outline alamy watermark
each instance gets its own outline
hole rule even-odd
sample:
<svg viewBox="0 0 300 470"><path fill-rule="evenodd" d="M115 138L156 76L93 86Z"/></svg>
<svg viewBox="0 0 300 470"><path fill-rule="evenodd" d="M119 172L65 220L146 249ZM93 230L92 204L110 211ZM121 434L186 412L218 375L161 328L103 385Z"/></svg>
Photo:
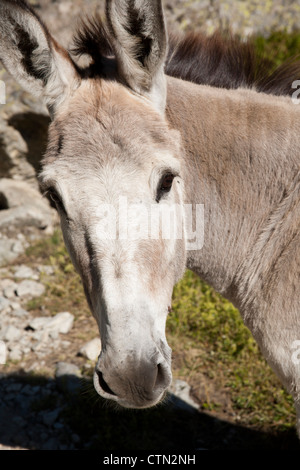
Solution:
<svg viewBox="0 0 300 470"><path fill-rule="evenodd" d="M291 358L294 365L299 365L300 363L300 340L294 340L291 345L291 349L293 350L292 356Z"/></svg>
<svg viewBox="0 0 300 470"><path fill-rule="evenodd" d="M7 354L6 344L2 341L0 339L0 365L2 365L6 364Z"/></svg>
<svg viewBox="0 0 300 470"><path fill-rule="evenodd" d="M6 104L6 87L4 82L0 80L0 105L2 104Z"/></svg>
<svg viewBox="0 0 300 470"><path fill-rule="evenodd" d="M297 105L300 103L299 94L300 96L300 80L294 80L292 84L292 89L296 89L295 90L292 94L292 102Z"/></svg>
<svg viewBox="0 0 300 470"><path fill-rule="evenodd" d="M149 239L154 240L185 240L186 250L198 250L203 247L204 237L204 204L170 204L162 202L159 204L128 203L126 196L121 196L117 205L109 204L102 204L98 206L96 216L98 220L96 231L97 238L103 240L145 240Z"/></svg>

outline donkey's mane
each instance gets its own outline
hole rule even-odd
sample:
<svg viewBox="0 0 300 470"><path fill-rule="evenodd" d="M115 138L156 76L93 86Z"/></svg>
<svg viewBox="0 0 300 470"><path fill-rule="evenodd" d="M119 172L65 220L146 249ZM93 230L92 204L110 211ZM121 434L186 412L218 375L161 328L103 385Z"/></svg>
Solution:
<svg viewBox="0 0 300 470"><path fill-rule="evenodd" d="M295 58L287 61L274 70L271 61L257 53L252 39L243 40L233 34L217 30L214 34L208 36L202 33L190 33L180 36L169 36L169 50L165 70L167 75L198 84L208 85L220 88L234 89L240 87L255 88L257 91L275 95L291 95L294 91L292 84L294 80L300 79L300 61ZM112 37L108 27L99 16L95 15L94 17L83 20L74 38L74 45L71 52L77 56L86 55L90 57L92 61L89 67L83 72L110 78L115 73L116 67Z"/></svg>

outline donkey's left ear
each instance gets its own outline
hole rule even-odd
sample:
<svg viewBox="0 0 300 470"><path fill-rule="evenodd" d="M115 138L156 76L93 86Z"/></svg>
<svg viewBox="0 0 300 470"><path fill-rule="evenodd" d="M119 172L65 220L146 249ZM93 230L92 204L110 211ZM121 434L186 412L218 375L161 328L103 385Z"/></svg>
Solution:
<svg viewBox="0 0 300 470"><path fill-rule="evenodd" d="M34 11L25 0L0 0L0 59L8 71L20 84L25 90L42 99L48 107L51 115L59 105L63 101L71 90L77 86L80 80L76 67L65 49L58 45Z"/></svg>
<svg viewBox="0 0 300 470"><path fill-rule="evenodd" d="M166 97L166 79L164 73L164 68L167 52L167 36L163 11L161 0L106 0L106 14L112 37L112 41L117 59L120 74L130 88L137 93L150 99L154 105L156 109L163 113L165 109Z"/></svg>

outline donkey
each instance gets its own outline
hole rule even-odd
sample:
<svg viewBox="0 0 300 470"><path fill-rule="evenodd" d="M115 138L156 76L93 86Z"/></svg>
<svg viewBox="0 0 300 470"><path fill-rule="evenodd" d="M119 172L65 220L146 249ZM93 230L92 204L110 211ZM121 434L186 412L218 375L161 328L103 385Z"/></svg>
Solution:
<svg viewBox="0 0 300 470"><path fill-rule="evenodd" d="M161 401L171 381L171 351L166 341L165 326L174 286L187 268L194 271L237 307L269 363L293 397L297 411L297 427L300 434L300 367L296 349L300 340L300 234L300 144L299 131L300 109L290 97L292 82L299 75L300 65L290 64L268 75L259 74L250 48L230 39L225 42L216 34L211 41L194 35L179 40L169 46L161 0L106 0L106 23L96 17L83 23L75 38L75 53L89 55L89 64L83 67L55 40L33 10L22 0L0 0L0 56L4 65L25 89L44 100L51 116L48 146L39 178L41 189L58 211L65 242L75 267L81 276L87 300L99 327L102 349L94 372L94 386L99 395L130 408L147 408ZM173 210L174 234L181 227L180 235L165 237L159 220L155 236L128 236L139 233L151 207L180 210ZM204 209L204 244L194 244L188 226L188 219L197 227L197 208L201 204ZM119 200L136 209L126 212ZM191 205L192 215L187 217Z"/></svg>

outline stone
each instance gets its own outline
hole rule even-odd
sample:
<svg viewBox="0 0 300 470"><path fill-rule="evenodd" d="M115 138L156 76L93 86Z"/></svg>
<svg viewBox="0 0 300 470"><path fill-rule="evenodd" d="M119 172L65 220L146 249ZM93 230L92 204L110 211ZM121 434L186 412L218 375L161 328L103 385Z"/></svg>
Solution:
<svg viewBox="0 0 300 470"><path fill-rule="evenodd" d="M5 77L8 101L6 106L0 106L0 177L19 179L29 182L33 187L37 187L36 174L39 168L39 163L42 155L45 149L47 137L47 130L49 123L49 116L44 106L37 105L35 100L29 95L23 92L15 83L12 85L7 75Z"/></svg>
<svg viewBox="0 0 300 470"><path fill-rule="evenodd" d="M93 361L97 360L99 355L101 351L101 343L100 338L97 337L92 340L88 342L79 349L78 355L82 356L88 359Z"/></svg>
<svg viewBox="0 0 300 470"><path fill-rule="evenodd" d="M43 444L41 449L44 450L59 450L59 445L57 439L53 438L50 438L47 442Z"/></svg>
<svg viewBox="0 0 300 470"><path fill-rule="evenodd" d="M74 316L71 313L67 312L62 312L52 317L47 326L48 329L56 331L59 333L63 334L67 334L71 329L73 325L74 320Z"/></svg>
<svg viewBox="0 0 300 470"><path fill-rule="evenodd" d="M12 351L9 352L9 359L13 361L19 361L21 360L23 355L22 351L18 348L13 348Z"/></svg>
<svg viewBox="0 0 300 470"><path fill-rule="evenodd" d="M16 308L18 309L13 309L11 314L16 317L18 317L22 318L27 317L29 316L29 312L22 308Z"/></svg>
<svg viewBox="0 0 300 470"><path fill-rule="evenodd" d="M17 382L15 382L8 384L6 387L6 392L8 393L13 392L15 393L20 392L23 386L21 383Z"/></svg>
<svg viewBox="0 0 300 470"><path fill-rule="evenodd" d="M16 341L21 337L22 333L22 331L18 328L13 325L9 325L4 332L4 333L2 336L4 341L10 342L11 341Z"/></svg>
<svg viewBox="0 0 300 470"><path fill-rule="evenodd" d="M40 353L46 352L44 351L49 352L49 347L48 343L49 339L49 333L45 330L43 328L43 330L35 332L35 333L32 337L32 339L36 339L38 341L31 346L32 351L37 352L42 352Z"/></svg>
<svg viewBox="0 0 300 470"><path fill-rule="evenodd" d="M0 296L0 312L8 311L10 308L10 302L7 298Z"/></svg>
<svg viewBox="0 0 300 470"><path fill-rule="evenodd" d="M25 181L21 181L5 178L0 178L0 198L2 210L0 212L0 227L13 226L19 227L26 226L33 226L39 229L44 229L53 224L53 212L47 200L43 198L40 192L28 185Z"/></svg>
<svg viewBox="0 0 300 470"><path fill-rule="evenodd" d="M33 385L27 384L23 387L22 392L22 393L28 396L32 396L40 393L41 387L37 385Z"/></svg>
<svg viewBox="0 0 300 470"><path fill-rule="evenodd" d="M15 424L19 427L25 427L27 423L25 419L21 416L14 416L12 419Z"/></svg>
<svg viewBox="0 0 300 470"><path fill-rule="evenodd" d="M186 382L182 380L176 379L171 385L169 391L172 395L172 401L173 405L179 408L184 409L191 412L199 409L199 405L194 401L190 395L190 391L191 389L190 385Z"/></svg>
<svg viewBox="0 0 300 470"><path fill-rule="evenodd" d="M55 376L59 389L70 394L77 394L81 387L81 374L80 370L76 365L64 362L58 362L56 367Z"/></svg>
<svg viewBox="0 0 300 470"><path fill-rule="evenodd" d="M16 278L29 279L37 280L37 277L34 272L31 268L25 265L20 265L22 266L17 267L14 273L14 275Z"/></svg>
<svg viewBox="0 0 300 470"><path fill-rule="evenodd" d="M16 293L18 297L38 297L42 295L45 291L45 286L42 284L38 282L31 280L25 280L18 284L16 289Z"/></svg>
<svg viewBox="0 0 300 470"><path fill-rule="evenodd" d="M4 278L0 279L0 292L4 292L4 289L12 285L16 286L16 283L12 280L8 278Z"/></svg>
<svg viewBox="0 0 300 470"><path fill-rule="evenodd" d="M10 303L11 309L13 310L17 310L21 308L21 305L17 302L15 300L11 300Z"/></svg>
<svg viewBox="0 0 300 470"><path fill-rule="evenodd" d="M53 317L36 317L29 323L28 327L39 332L42 330L46 330L49 333L55 333L55 332L63 334L67 334L71 329L73 325L74 317L71 313L67 312L61 312Z"/></svg>
<svg viewBox="0 0 300 470"><path fill-rule="evenodd" d="M24 251L24 247L23 243L19 240L17 240L13 242L11 250L13 254L19 255L23 253Z"/></svg>
<svg viewBox="0 0 300 470"><path fill-rule="evenodd" d="M16 259L17 259L20 254L25 251L25 247L24 246L20 241L12 239L0 239L0 266L4 266L12 262ZM3 211L0 211L0 215L1 213Z"/></svg>
<svg viewBox="0 0 300 470"><path fill-rule="evenodd" d="M33 319L32 319L26 328L29 329L31 329L38 332L45 329L51 317L37 317Z"/></svg>
<svg viewBox="0 0 300 470"><path fill-rule="evenodd" d="M55 422L58 418L59 414L61 411L61 410L62 409L58 408L54 410L46 413L43 413L43 419L42 417L43 423L47 426L53 426Z"/></svg>
<svg viewBox="0 0 300 470"><path fill-rule="evenodd" d="M16 295L16 291L17 285L15 282L10 279L5 279L1 282L0 283L0 290L2 290L3 296L9 299L15 299Z"/></svg>
<svg viewBox="0 0 300 470"><path fill-rule="evenodd" d="M58 362L56 366L55 374L55 378L57 379L64 376L70 376L81 377L81 373L79 367L74 364L65 362Z"/></svg>

